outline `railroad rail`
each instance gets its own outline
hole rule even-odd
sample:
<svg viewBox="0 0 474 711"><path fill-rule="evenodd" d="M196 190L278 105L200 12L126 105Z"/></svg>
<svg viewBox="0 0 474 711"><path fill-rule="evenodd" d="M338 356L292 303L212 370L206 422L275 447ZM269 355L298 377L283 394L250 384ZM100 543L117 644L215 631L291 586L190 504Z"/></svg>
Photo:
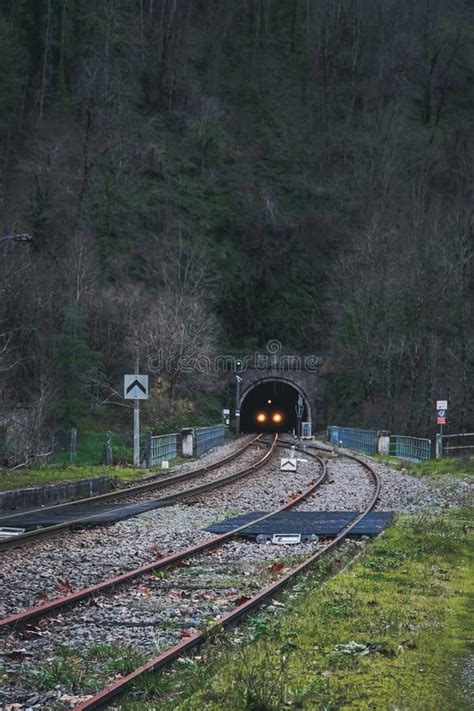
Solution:
<svg viewBox="0 0 474 711"><path fill-rule="evenodd" d="M113 492L75 501L70 503L59 504L30 511L23 513L24 517L36 512L46 512L83 503L89 503L93 504L117 498L127 497L153 490L162 489L174 484L187 481L212 470L224 466L234 460L261 439L261 434L230 455L204 467L170 477L160 481L137 485L117 492ZM226 485L253 473L264 465L273 452L277 437L275 437L268 452L256 462L235 473L188 489L155 499L156 504L185 499L189 496L209 491ZM81 524L86 525L94 523L94 518L99 518L102 513L85 515L71 520L28 531L20 535L0 540L0 551L18 547L33 540L40 539ZM0 525L8 519L17 518L12 514L5 517L0 518ZM129 505L115 510L117 513L127 508Z"/></svg>
<svg viewBox="0 0 474 711"><path fill-rule="evenodd" d="M344 452L343 455L360 463L371 474L374 484L374 491L364 510L357 514L347 526L321 550L314 553L301 563L234 609L224 615L213 625L213 629L226 627L244 617L278 592L292 579L299 574L306 571L330 551L338 547L346 538L352 529L373 509L379 497L381 485L380 477L371 465L354 455L350 455ZM204 642L209 632L209 628L202 631L197 631L127 675L122 677L114 682L109 686L75 707L73 711L91 711L102 707L114 698L124 692L134 680L145 674L165 667L173 660ZM317 457L305 449L296 448L310 456ZM292 447L285 443L279 443L285 447ZM239 528L230 533L235 534ZM304 498L309 494L305 491Z"/></svg>
<svg viewBox="0 0 474 711"><path fill-rule="evenodd" d="M128 486L122 489L106 493L74 500L69 502L63 502L49 506L43 506L32 509L28 509L24 514L26 516L36 512L45 512L92 502L94 503L113 500L144 492L158 490L165 487L169 484L188 480L217 468L223 466L232 461L242 454L261 439L262 433L252 438L241 447L225 457L207 465L192 470L188 472L180 473L164 477L160 476L159 480L151 481L152 477L147 477L145 481L141 483ZM17 519L21 514L17 512L13 511L8 514L4 514L0 516L0 526L5 522L13 518Z"/></svg>
<svg viewBox="0 0 474 711"><path fill-rule="evenodd" d="M297 450L318 461L321 468L321 473L317 480L312 481L306 490L290 497L288 501L276 510L261 517L202 543L179 550L172 554L128 572L79 591L29 609L0 621L0 627L12 628L62 608L73 605L86 598L101 592L110 591L126 582L137 578L150 572L165 568L207 550L211 550L257 523L298 505L311 494L326 478L326 463L315 453L296 446ZM321 550L312 554L305 560L252 597L225 614L214 624L213 628L226 626L242 618L280 590L295 576L308 569L326 554L340 545L351 531L375 505L380 491L380 479L372 467L357 456L345 453L341 455L354 459L368 471L374 481L374 491L365 508L353 518L347 526ZM130 673L75 707L76 711L85 711L102 707L109 701L121 693L138 677L144 674L164 667L177 657L198 645L207 637L208 629L192 633L160 655L152 658L144 665ZM278 441L276 437L271 444L271 450L265 454L267 458L276 446L290 448L291 444Z"/></svg>
<svg viewBox="0 0 474 711"><path fill-rule="evenodd" d="M207 541L187 547L135 569L80 590L12 615L0 620L0 629L20 625L81 601L96 594L111 590L117 586L140 577L148 573L163 569L187 559L200 552L213 549L253 525L291 508L302 502L306 498L323 482L326 475L326 466L317 455L310 455L320 463L322 473L311 485L308 489L290 500L274 511L264 515L228 532L218 535ZM277 436L275 436L271 448L262 461L267 461L277 442Z"/></svg>

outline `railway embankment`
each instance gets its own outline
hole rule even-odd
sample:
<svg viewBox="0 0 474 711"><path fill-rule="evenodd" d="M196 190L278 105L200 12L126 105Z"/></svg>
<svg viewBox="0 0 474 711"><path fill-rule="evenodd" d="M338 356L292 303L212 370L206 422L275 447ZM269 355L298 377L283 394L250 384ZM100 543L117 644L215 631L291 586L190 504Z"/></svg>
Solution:
<svg viewBox="0 0 474 711"><path fill-rule="evenodd" d="M474 684L468 638L472 623L469 610L469 600L473 592L473 580L471 514L468 510L453 509L441 514L403 514L384 535L367 544L348 567L339 572L346 556L354 552L341 549L331 561L322 562L317 570L285 592L242 626L199 650L198 655L185 660L171 670L143 680L129 696L113 707L121 711L185 709L191 711L255 708L343 709L348 708L384 710L402 708L418 711L429 709L460 711L468 707Z"/></svg>

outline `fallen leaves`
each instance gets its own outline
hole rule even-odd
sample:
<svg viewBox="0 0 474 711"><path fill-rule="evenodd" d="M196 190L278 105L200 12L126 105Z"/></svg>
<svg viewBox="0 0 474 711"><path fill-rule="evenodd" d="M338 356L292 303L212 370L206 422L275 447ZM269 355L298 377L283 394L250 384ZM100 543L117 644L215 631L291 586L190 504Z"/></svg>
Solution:
<svg viewBox="0 0 474 711"><path fill-rule="evenodd" d="M298 499L303 493L301 490L298 490L298 491L291 494L289 496L287 499L287 503L289 503Z"/></svg>
<svg viewBox="0 0 474 711"><path fill-rule="evenodd" d="M73 593L73 590L68 580L58 579L56 586L57 589L65 596L69 595Z"/></svg>
<svg viewBox="0 0 474 711"><path fill-rule="evenodd" d="M269 572L274 573L282 571L285 567L285 565L284 564L280 562L276 562L269 566L268 569Z"/></svg>
<svg viewBox="0 0 474 711"><path fill-rule="evenodd" d="M191 637L195 634L197 630L194 628L189 628L191 629L181 630L180 634L180 638L182 639Z"/></svg>
<svg viewBox="0 0 474 711"><path fill-rule="evenodd" d="M23 649L14 650L7 652L3 654L4 659L10 661L14 661L23 662L28 655L26 649L22 648Z"/></svg>
<svg viewBox="0 0 474 711"><path fill-rule="evenodd" d="M168 569L170 573L180 568L187 568L191 567L191 565L188 561L184 560L181 560Z"/></svg>
<svg viewBox="0 0 474 711"><path fill-rule="evenodd" d="M182 590L171 589L169 594L172 599L181 599L183 592Z"/></svg>
<svg viewBox="0 0 474 711"><path fill-rule="evenodd" d="M159 559L163 557L163 553L161 552L156 544L151 544L148 549L151 554L157 559Z"/></svg>
<svg viewBox="0 0 474 711"><path fill-rule="evenodd" d="M41 632L39 628L38 630L38 626L30 624L26 624L22 631L22 635L23 639L32 640L30 639L35 639L39 638L43 636L43 632Z"/></svg>
<svg viewBox="0 0 474 711"><path fill-rule="evenodd" d="M78 695L62 694L59 696L59 700L65 702L76 705L84 702L93 697L90 695Z"/></svg>
<svg viewBox="0 0 474 711"><path fill-rule="evenodd" d="M240 606L251 600L251 597L250 596L242 595L242 596L232 601L235 606Z"/></svg>
<svg viewBox="0 0 474 711"><path fill-rule="evenodd" d="M282 608L286 607L286 605L278 600L272 599L271 604L276 607L280 607Z"/></svg>

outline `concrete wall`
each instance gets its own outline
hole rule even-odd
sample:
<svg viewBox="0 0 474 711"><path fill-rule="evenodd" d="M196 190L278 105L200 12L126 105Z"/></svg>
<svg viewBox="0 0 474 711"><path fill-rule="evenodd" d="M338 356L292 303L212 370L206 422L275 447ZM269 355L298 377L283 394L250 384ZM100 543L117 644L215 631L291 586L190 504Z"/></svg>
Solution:
<svg viewBox="0 0 474 711"><path fill-rule="evenodd" d="M87 479L69 483L48 485L40 487L36 487L0 492L0 509L7 510L7 509L26 508L65 502L109 492L114 488L114 483L109 476L104 475L93 479Z"/></svg>

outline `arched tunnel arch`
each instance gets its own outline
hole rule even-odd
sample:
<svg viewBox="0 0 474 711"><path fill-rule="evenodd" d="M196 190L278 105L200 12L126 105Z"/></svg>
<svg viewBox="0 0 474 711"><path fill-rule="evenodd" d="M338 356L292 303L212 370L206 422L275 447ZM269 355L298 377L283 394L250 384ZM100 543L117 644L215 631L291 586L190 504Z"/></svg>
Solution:
<svg viewBox="0 0 474 711"><path fill-rule="evenodd" d="M303 408L302 421L311 421L311 410L308 398L302 389L292 381L284 378L267 377L259 380L251 385L243 392L240 402L240 432L249 432L269 431L278 432L291 432L297 428L297 415L296 408L299 394L303 399ZM274 422L274 416L282 415L280 422ZM265 415L265 421L259 421L259 416Z"/></svg>

